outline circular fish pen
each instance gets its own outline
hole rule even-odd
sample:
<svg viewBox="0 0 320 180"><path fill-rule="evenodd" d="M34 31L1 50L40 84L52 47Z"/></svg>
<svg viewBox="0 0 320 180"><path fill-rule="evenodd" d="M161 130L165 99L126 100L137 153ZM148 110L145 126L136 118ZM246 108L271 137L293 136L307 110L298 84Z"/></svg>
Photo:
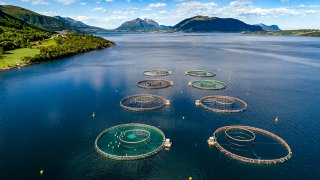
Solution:
<svg viewBox="0 0 320 180"><path fill-rule="evenodd" d="M148 70L143 72L143 75L147 76L158 77L163 76L167 76L172 74L172 72L165 69L155 69L153 70Z"/></svg>
<svg viewBox="0 0 320 180"><path fill-rule="evenodd" d="M196 101L196 105L201 107L209 111L219 113L239 113L245 111L248 107L248 105L242 100L234 97L226 96L208 96L201 98L202 99Z"/></svg>
<svg viewBox="0 0 320 180"><path fill-rule="evenodd" d="M150 111L160 109L164 107L168 104L168 100L165 100L163 97L155 95L147 94L139 94L137 95L129 96L125 98L120 101L120 106L124 109L130 111Z"/></svg>
<svg viewBox="0 0 320 180"><path fill-rule="evenodd" d="M211 140L213 139L214 143L213 143L216 148L227 156L240 161L249 163L258 164L275 164L284 162L290 159L292 155L291 147L286 143L283 139L276 135L268 131L261 129L253 127L247 126L226 126L220 128L215 131Z"/></svg>
<svg viewBox="0 0 320 180"><path fill-rule="evenodd" d="M226 88L226 84L222 82L215 80L197 80L195 81L189 82L189 85L195 88L206 90L219 90L224 89Z"/></svg>
<svg viewBox="0 0 320 180"><path fill-rule="evenodd" d="M130 124L124 124L115 126L107 129L98 135L95 141L95 148L97 152L103 156L111 159L120 160L131 160L142 159L153 155L159 152L164 146L165 140L165 136L163 132L159 129L155 127L148 125L142 124L132 123Z"/></svg>
<svg viewBox="0 0 320 180"><path fill-rule="evenodd" d="M184 73L189 76L202 77L213 77L217 74L211 71L199 70L191 70L193 71L188 71Z"/></svg>
<svg viewBox="0 0 320 180"><path fill-rule="evenodd" d="M156 79L152 79L154 80L144 80L137 83L137 86L141 88L148 89L162 89L167 88L173 85L173 82L171 81Z"/></svg>

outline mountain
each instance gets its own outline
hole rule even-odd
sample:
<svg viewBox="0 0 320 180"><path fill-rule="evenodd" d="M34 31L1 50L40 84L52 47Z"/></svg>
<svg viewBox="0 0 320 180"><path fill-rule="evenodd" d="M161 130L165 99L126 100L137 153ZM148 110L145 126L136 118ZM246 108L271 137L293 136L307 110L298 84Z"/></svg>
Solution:
<svg viewBox="0 0 320 180"><path fill-rule="evenodd" d="M263 31L263 30L260 26L252 25L247 24L237 19L229 18L208 17L206 16L194 16L196 17L189 18L182 21L173 27L173 29L177 31L190 32L232 32L251 31L249 32L258 31Z"/></svg>
<svg viewBox="0 0 320 180"><path fill-rule="evenodd" d="M75 20L71 18L67 17L56 16L53 18L55 18L67 25L76 29L82 32L92 33L93 32L103 32L108 30L101 28L93 26L89 26L89 25L83 23L83 22Z"/></svg>
<svg viewBox="0 0 320 180"><path fill-rule="evenodd" d="M120 31L153 31L161 29L161 28L158 23L150 19L142 19L138 18L131 21L128 21L124 23L119 27L115 30Z"/></svg>
<svg viewBox="0 0 320 180"><path fill-rule="evenodd" d="M21 20L29 24L40 28L45 30L52 31L72 30L73 28L70 27L65 25L64 23L53 17L51 17L39 14L30 10L15 6L9 5L0 5L0 10L7 14L8 14Z"/></svg>
<svg viewBox="0 0 320 180"><path fill-rule="evenodd" d="M281 31L281 29L276 25L271 25L269 26L261 23L256 25L262 27L263 30L266 31Z"/></svg>

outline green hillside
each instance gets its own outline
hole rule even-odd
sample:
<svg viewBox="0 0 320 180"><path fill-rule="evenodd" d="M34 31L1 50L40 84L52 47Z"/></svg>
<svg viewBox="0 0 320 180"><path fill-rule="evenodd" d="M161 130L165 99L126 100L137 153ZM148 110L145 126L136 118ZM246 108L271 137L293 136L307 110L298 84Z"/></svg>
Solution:
<svg viewBox="0 0 320 180"><path fill-rule="evenodd" d="M74 30L74 29L66 25L62 22L56 18L43 15L37 13L20 7L9 5L0 5L0 10L7 14L8 14L21 20L31 25L50 31L55 31L70 30Z"/></svg>
<svg viewBox="0 0 320 180"><path fill-rule="evenodd" d="M9 50L26 47L30 45L32 41L36 41L46 39L50 37L53 33L34 27L31 26L14 17L11 16L1 11L0 12L0 45L1 49L8 50Z"/></svg>

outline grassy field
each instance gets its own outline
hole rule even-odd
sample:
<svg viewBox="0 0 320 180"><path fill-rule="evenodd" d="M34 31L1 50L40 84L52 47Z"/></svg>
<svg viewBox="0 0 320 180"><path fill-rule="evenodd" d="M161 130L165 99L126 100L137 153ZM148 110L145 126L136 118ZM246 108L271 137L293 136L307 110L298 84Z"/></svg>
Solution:
<svg viewBox="0 0 320 180"><path fill-rule="evenodd" d="M53 39L48 39L50 40L45 40L41 42L41 44L36 47L33 47L32 49L30 48L22 48L9 51L6 51L5 54L1 55L0 56L0 69L7 69L18 66L17 65L18 62L20 66L25 65L25 64L22 60L23 57L28 57L26 56L32 57L40 53L40 51L37 47L46 46L53 46L57 45L56 41Z"/></svg>
<svg viewBox="0 0 320 180"><path fill-rule="evenodd" d="M53 39L48 39L50 40L46 40L42 41L40 45L38 46L53 46L57 45L56 41Z"/></svg>
<svg viewBox="0 0 320 180"><path fill-rule="evenodd" d="M40 50L36 48L30 49L32 48L22 48L13 50L9 51L6 51L5 54L1 55L0 56L0 69L6 69L18 66L15 64L19 62L20 66L25 64L24 63L21 59L24 57L30 56L31 57L35 56L35 55L40 53Z"/></svg>

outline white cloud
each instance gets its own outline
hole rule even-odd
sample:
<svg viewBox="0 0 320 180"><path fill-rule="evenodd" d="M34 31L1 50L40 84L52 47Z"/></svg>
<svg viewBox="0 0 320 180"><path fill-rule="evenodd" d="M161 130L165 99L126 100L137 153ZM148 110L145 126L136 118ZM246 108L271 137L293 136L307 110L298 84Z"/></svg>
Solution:
<svg viewBox="0 0 320 180"><path fill-rule="evenodd" d="M93 8L92 11L105 12L107 12L107 10L101 7L96 7L98 8Z"/></svg>
<svg viewBox="0 0 320 180"><path fill-rule="evenodd" d="M88 4L84 2L80 3L80 5L83 5L81 6Z"/></svg>
<svg viewBox="0 0 320 180"><path fill-rule="evenodd" d="M49 3L43 0L20 0L23 2L29 2L33 5L49 5Z"/></svg>
<svg viewBox="0 0 320 180"><path fill-rule="evenodd" d="M73 3L77 1L75 0L56 0L57 2L65 5L68 5Z"/></svg>
<svg viewBox="0 0 320 180"><path fill-rule="evenodd" d="M107 2L112 2L114 0L104 0Z"/></svg>
<svg viewBox="0 0 320 180"><path fill-rule="evenodd" d="M147 6L150 8L156 8L165 7L166 5L166 3L152 3Z"/></svg>

